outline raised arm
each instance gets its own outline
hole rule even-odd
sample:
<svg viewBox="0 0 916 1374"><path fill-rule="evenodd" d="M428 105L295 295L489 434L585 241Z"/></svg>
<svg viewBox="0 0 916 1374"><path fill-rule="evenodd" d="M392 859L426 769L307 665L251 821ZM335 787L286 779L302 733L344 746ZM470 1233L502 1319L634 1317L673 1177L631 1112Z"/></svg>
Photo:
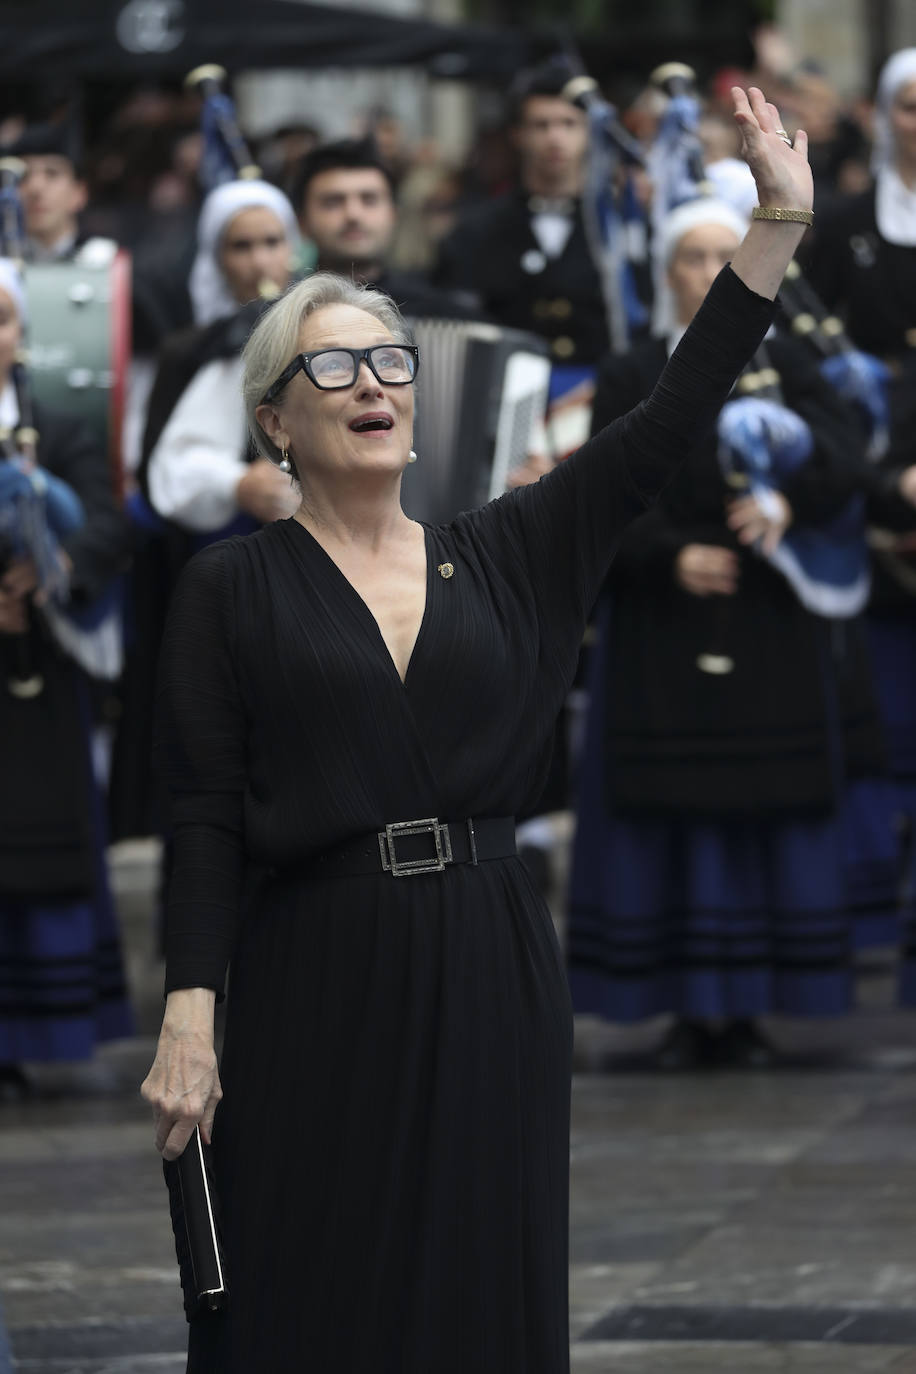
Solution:
<svg viewBox="0 0 916 1374"><path fill-rule="evenodd" d="M625 527L655 501L694 446L712 426L738 375L756 351L773 320L775 295L804 230L804 223L774 219L754 221L730 266L721 272L648 399L591 439L582 449L536 484L501 499L492 511L481 512L482 524L492 523L514 534L540 600L554 622L579 619L587 613ZM806 156L807 138L799 132L793 146L781 129L778 113L755 87L747 95L734 87L735 115L742 132L745 154L756 181L761 207L806 215L813 204L813 184Z"/></svg>

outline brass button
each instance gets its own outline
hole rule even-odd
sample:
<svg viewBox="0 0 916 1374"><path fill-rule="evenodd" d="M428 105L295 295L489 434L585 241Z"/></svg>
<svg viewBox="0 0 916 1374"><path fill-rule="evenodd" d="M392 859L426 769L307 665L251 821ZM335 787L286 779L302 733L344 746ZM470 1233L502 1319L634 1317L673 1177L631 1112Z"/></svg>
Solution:
<svg viewBox="0 0 916 1374"><path fill-rule="evenodd" d="M441 577L446 580L450 579L454 573L454 565L450 562L445 562L438 565L438 571Z"/></svg>
<svg viewBox="0 0 916 1374"><path fill-rule="evenodd" d="M572 313L572 304L567 298L559 298L553 302L553 314L555 318L561 319L565 319L570 317Z"/></svg>
<svg viewBox="0 0 916 1374"><path fill-rule="evenodd" d="M551 347L552 351L556 357L566 359L574 355L575 351L575 345L572 339L567 336L558 336L552 343Z"/></svg>
<svg viewBox="0 0 916 1374"><path fill-rule="evenodd" d="M907 346L911 348L916 348L916 328L910 328L905 331L904 340Z"/></svg>

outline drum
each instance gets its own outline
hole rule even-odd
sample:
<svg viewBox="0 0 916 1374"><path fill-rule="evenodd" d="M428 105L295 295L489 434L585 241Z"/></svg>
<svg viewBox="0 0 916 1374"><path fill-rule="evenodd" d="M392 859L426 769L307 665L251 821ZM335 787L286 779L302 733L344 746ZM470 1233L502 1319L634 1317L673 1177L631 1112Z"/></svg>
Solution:
<svg viewBox="0 0 916 1374"><path fill-rule="evenodd" d="M75 260L25 266L29 316L28 364L34 395L39 403L77 415L86 422L110 456L114 483L119 495L123 487L121 444L127 376L130 358L131 320L130 256L108 240L90 240Z"/></svg>

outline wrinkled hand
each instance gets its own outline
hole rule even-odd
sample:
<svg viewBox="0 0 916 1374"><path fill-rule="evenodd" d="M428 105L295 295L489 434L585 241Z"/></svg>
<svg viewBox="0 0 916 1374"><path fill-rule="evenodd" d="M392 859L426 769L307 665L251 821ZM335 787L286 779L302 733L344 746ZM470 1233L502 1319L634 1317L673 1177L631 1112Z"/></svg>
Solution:
<svg viewBox="0 0 916 1374"><path fill-rule="evenodd" d="M154 1063L141 1088L141 1095L152 1107L155 1129L155 1146L167 1161L180 1157L198 1124L205 1143L211 1143L213 1120L222 1095L213 1038L213 1006L216 994L206 989L194 988L170 993Z"/></svg>
<svg viewBox="0 0 916 1374"><path fill-rule="evenodd" d="M899 491L905 500L912 505L916 507L916 465L912 465L904 470L900 475L898 482Z"/></svg>
<svg viewBox="0 0 916 1374"><path fill-rule="evenodd" d="M242 509L262 523L268 523L292 515L300 504L300 498L290 482L289 475L283 473L267 459L259 458L250 464L236 486L236 499Z"/></svg>
<svg viewBox="0 0 916 1374"><path fill-rule="evenodd" d="M739 568L738 558L734 551L723 547L698 544L689 544L680 550L675 563L675 576L682 589L693 595L703 597L715 594L731 596L735 594L738 586Z"/></svg>
<svg viewBox="0 0 916 1374"><path fill-rule="evenodd" d="M769 554L775 551L792 522L793 512L786 498L780 493L773 491L768 493L765 502L757 497L745 497L735 501L728 508L727 523L742 544L751 545L760 540L763 554Z"/></svg>
<svg viewBox="0 0 916 1374"><path fill-rule="evenodd" d="M759 203L763 206L802 209L812 209L814 192L812 173L807 160L808 140L804 130L797 131L792 147L775 131L784 127L776 106L768 102L759 88L750 87L746 94L740 87L733 87L734 114L742 136L741 154L749 165L757 186Z"/></svg>

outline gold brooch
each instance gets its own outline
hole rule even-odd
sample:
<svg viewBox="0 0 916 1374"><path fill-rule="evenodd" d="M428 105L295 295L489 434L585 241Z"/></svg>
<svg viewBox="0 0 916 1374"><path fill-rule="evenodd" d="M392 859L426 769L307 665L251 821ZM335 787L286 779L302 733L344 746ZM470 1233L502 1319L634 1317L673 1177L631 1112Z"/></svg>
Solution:
<svg viewBox="0 0 916 1374"><path fill-rule="evenodd" d="M446 580L450 579L454 573L454 565L450 562L445 562L438 565L438 571L441 577Z"/></svg>

